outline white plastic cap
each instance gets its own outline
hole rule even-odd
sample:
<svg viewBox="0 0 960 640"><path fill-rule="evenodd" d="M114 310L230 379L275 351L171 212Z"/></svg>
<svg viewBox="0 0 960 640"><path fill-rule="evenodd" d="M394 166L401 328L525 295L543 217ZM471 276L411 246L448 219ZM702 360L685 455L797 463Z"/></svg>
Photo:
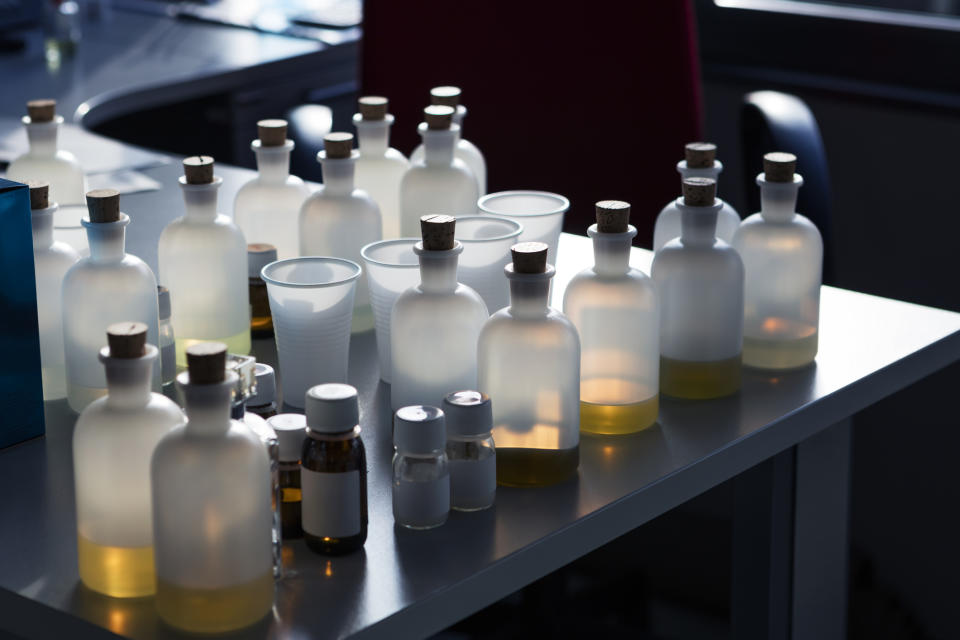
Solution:
<svg viewBox="0 0 960 640"><path fill-rule="evenodd" d="M336 383L330 383L313 386L307 391L305 401L305 410L307 425L313 431L324 433L338 433L350 430L359 424L359 412L357 390L351 385Z"/></svg>
<svg viewBox="0 0 960 640"><path fill-rule="evenodd" d="M291 461L300 460L302 453L302 448L306 433L306 416L302 414L288 413L271 416L266 423L276 432L279 442L279 457L281 461Z"/></svg>
<svg viewBox="0 0 960 640"><path fill-rule="evenodd" d="M446 448L446 430L444 414L442 410L436 407L423 405L412 405L403 407L396 411L394 423L394 445L400 451L414 453L429 453Z"/></svg>
<svg viewBox="0 0 960 640"><path fill-rule="evenodd" d="M443 399L443 411L446 417L446 426L449 436L477 436L489 434L492 429L492 406L489 396L481 392L472 390L452 392Z"/></svg>
<svg viewBox="0 0 960 640"><path fill-rule="evenodd" d="M247 244L248 270L248 278L259 278L263 267L278 259L277 250L275 246L263 243Z"/></svg>
<svg viewBox="0 0 960 640"><path fill-rule="evenodd" d="M275 401L276 395L276 381L274 369L270 366L266 364L257 362L255 366L254 372L256 388L256 392L247 398L246 404L253 407L269 405Z"/></svg>

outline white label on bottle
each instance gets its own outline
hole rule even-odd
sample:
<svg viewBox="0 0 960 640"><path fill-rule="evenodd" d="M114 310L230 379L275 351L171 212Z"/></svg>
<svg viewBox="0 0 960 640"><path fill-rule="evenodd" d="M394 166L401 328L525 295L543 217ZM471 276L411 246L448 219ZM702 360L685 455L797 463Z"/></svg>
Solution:
<svg viewBox="0 0 960 640"><path fill-rule="evenodd" d="M342 538L359 534L361 530L360 497L360 472L356 470L347 472L332 473L318 472L301 468L302 510L302 527L305 532L318 537Z"/></svg>
<svg viewBox="0 0 960 640"><path fill-rule="evenodd" d="M480 460L450 460L449 465L451 481L451 507L468 510L484 508L490 505L493 501L496 489L496 459L494 455Z"/></svg>
<svg viewBox="0 0 960 640"><path fill-rule="evenodd" d="M402 481L394 487L393 499L395 520L400 524L420 528L425 528L440 525L446 520L450 507L450 487L449 476L444 476L439 479L427 482L418 482Z"/></svg>

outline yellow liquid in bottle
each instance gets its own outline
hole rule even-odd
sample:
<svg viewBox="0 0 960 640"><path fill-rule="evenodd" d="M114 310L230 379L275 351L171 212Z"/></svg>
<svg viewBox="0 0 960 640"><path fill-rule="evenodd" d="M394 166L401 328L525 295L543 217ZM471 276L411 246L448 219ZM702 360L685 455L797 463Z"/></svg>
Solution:
<svg viewBox="0 0 960 640"><path fill-rule="evenodd" d="M194 633L221 633L246 627L262 619L272 608L274 596L274 579L272 569L260 577L243 585L212 589L185 588L159 579L157 584L156 603L157 611L162 620L171 626Z"/></svg>
<svg viewBox="0 0 960 640"><path fill-rule="evenodd" d="M563 481L575 474L579 464L579 446L567 449L540 449L509 447L496 450L497 483L504 486L523 487L532 487L552 485Z"/></svg>
<svg viewBox="0 0 960 640"><path fill-rule="evenodd" d="M816 327L791 320L775 317L766 317L760 326L761 332L757 335L744 334L743 355L743 364L747 366L766 369L788 369L797 368L810 364L815 358L818 348L818 335Z"/></svg>
<svg viewBox="0 0 960 640"><path fill-rule="evenodd" d="M152 595L155 591L155 576L153 546L121 547L98 545L78 534L78 566L80 578L85 585L92 590L105 595L121 598L132 598Z"/></svg>
<svg viewBox="0 0 960 640"><path fill-rule="evenodd" d="M726 396L737 392L741 385L741 357L739 356L723 360L703 362L676 360L661 356L660 375L660 390L662 394L685 399L708 399Z"/></svg>
<svg viewBox="0 0 960 640"><path fill-rule="evenodd" d="M251 349L251 336L249 330L245 330L230 337L223 337L203 339L187 338L180 338L178 335L175 340L176 348L176 359L178 371L186 368L187 364L186 359L186 349L192 345L203 342L208 342L212 341L226 344L228 353L243 355L249 354Z"/></svg>
<svg viewBox="0 0 960 640"><path fill-rule="evenodd" d="M581 381L580 426L581 432L608 435L619 435L637 432L652 426L656 422L659 406L659 396L646 386L620 379L596 378ZM632 398L646 398L637 402L623 401Z"/></svg>

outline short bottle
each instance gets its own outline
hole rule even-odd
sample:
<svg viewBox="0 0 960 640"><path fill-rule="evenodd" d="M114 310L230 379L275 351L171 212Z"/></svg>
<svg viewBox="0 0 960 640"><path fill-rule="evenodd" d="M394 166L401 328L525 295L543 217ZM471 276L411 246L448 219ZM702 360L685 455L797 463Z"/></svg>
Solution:
<svg viewBox="0 0 960 640"><path fill-rule="evenodd" d="M761 191L761 211L743 221L733 243L745 266L745 289L743 365L774 370L802 367L813 362L818 349L819 302L822 277L823 243L819 231L811 221L795 211L798 191L804 180L795 173L796 158L793 154L775 152L764 155L764 171L756 179Z"/></svg>
<svg viewBox="0 0 960 640"><path fill-rule="evenodd" d="M106 377L97 357L103 338L103 331L111 324L124 321L141 322L147 326L147 342L154 345L159 343L158 289L154 274L142 260L125 252L125 228L131 219L119 209L119 192L107 189L87 193L88 216L82 220L89 242L90 254L73 265L64 277L61 308L63 315L64 349L67 378L67 396L70 408L78 413L91 402L106 393ZM161 376L160 359L152 360L154 369L151 378L153 391L161 392Z"/></svg>
<svg viewBox="0 0 960 640"><path fill-rule="evenodd" d="M301 473L300 466L303 447L306 437L306 417L302 414L284 413L270 417L267 421L279 438L279 473L281 518L282 526L282 536L285 541L303 537L301 523L302 499Z"/></svg>
<svg viewBox="0 0 960 640"><path fill-rule="evenodd" d="M352 117L357 131L359 154L355 166L357 186L366 192L378 205L381 213L383 239L392 239L400 237L400 183L410 164L406 157L399 151L389 146L390 129L394 121L393 115L388 114L388 98L377 96L367 96L359 98L359 112Z"/></svg>
<svg viewBox="0 0 960 640"><path fill-rule="evenodd" d="M477 388L477 339L489 314L481 297L470 288L457 282L457 263L464 246L454 238L456 219L443 215L427 215L422 218L422 240L413 248L419 257L421 282L402 293L395 302L391 315L391 359L392 363L391 402L394 409L409 405L428 404L436 407L451 390Z"/></svg>
<svg viewBox="0 0 960 640"><path fill-rule="evenodd" d="M724 203L715 197L715 180L708 178L688 178L683 181L684 196L678 207L682 214L681 236L669 242L655 255L651 271L659 295L661 338L660 390L662 394L687 399L708 399L734 394L740 389L744 287L744 266L737 251L715 235L717 217Z"/></svg>
<svg viewBox="0 0 960 640"><path fill-rule="evenodd" d="M234 219L249 243L269 244L275 247L279 258L284 259L299 256L299 213L301 205L310 194L310 189L301 178L289 173L290 155L295 145L294 141L287 139L287 121L280 119L268 119L257 122L259 137L250 144L257 157L258 175L240 188L234 201Z"/></svg>
<svg viewBox="0 0 960 640"><path fill-rule="evenodd" d="M395 450L393 458L393 512L396 525L410 529L430 529L443 525L447 520L450 509L450 472L446 452L446 427L443 413L438 407L414 405L400 408L395 414L393 439Z"/></svg>
<svg viewBox="0 0 960 640"><path fill-rule="evenodd" d="M186 349L188 368L176 379L184 397L187 422L166 435L157 446L151 462L152 500L157 590L155 602L160 619L175 628L196 633L222 633L251 625L265 616L273 605L274 583L271 548L271 507L269 458L260 440L243 422L230 419L232 393L237 384L237 374L226 370L226 345L222 343L196 343Z"/></svg>
<svg viewBox="0 0 960 640"><path fill-rule="evenodd" d="M400 207L401 214L400 231L402 237L417 237L419 233L419 221L422 216L440 213L456 216L473 215L477 212L477 201L480 194L475 176L466 163L454 156L460 127L453 123L454 108L442 105L432 105L424 109L425 120L417 128L423 140L424 154L422 161L414 162L404 175L401 184Z"/></svg>
<svg viewBox="0 0 960 640"><path fill-rule="evenodd" d="M159 312L159 346L161 365L161 377L163 394L174 399L175 394L176 362L175 338L171 321L170 297L168 289L162 285L157 287Z"/></svg>
<svg viewBox="0 0 960 640"><path fill-rule="evenodd" d="M246 274L248 270L246 243L243 233L230 218L217 212L217 193L223 180L214 174L214 159L208 156L190 156L183 161L184 175L178 180L185 200L186 213L167 225L160 237L158 251L159 275L161 282L170 289L172 319L176 343L177 366L181 369L186 366L186 347L204 341L224 341L231 353L248 354L251 348L249 295Z"/></svg>
<svg viewBox="0 0 960 640"><path fill-rule="evenodd" d="M716 145L708 142L693 142L685 145L685 159L677 163L677 170L681 175L682 181L691 177L706 177L716 181L723 168L722 163L716 159ZM667 242L680 236L682 212L678 206L682 197L664 206L655 221L653 252L659 252ZM730 204L724 201L717 216L716 237L727 243L731 243L740 223L740 215Z"/></svg>
<svg viewBox="0 0 960 640"><path fill-rule="evenodd" d="M87 406L78 418L73 436L73 455L77 516L77 547L80 580L91 590L113 597L143 597L155 593L153 536L150 496L149 461L156 445L165 434L185 421L185 416L172 400L150 391L153 363L158 357L157 347L146 343L147 326L138 322L111 324L107 330L108 345L98 353L107 375L108 394Z"/></svg>
<svg viewBox="0 0 960 640"><path fill-rule="evenodd" d="M304 202L300 212L300 256L328 256L342 258L363 264L360 252L365 245L380 240L382 235L381 216L379 208L366 192L355 187L355 164L360 154L352 149L353 135L348 133L330 133L324 139L324 149L318 153L318 160L322 166L324 185ZM366 277L357 280L354 302L353 332L372 330L374 323Z"/></svg>
<svg viewBox="0 0 960 640"><path fill-rule="evenodd" d="M255 388L253 392L246 400L246 411L253 413L267 420L271 417L277 415L276 388L276 378L274 369L269 365L257 362L255 366L254 374L255 378Z"/></svg>
<svg viewBox="0 0 960 640"><path fill-rule="evenodd" d="M262 268L278 259L277 249L271 244L254 243L247 245L248 273L248 292L251 309L251 318L250 325L252 337L273 337L273 324L266 283L261 276Z"/></svg>
<svg viewBox="0 0 960 640"><path fill-rule="evenodd" d="M460 511L477 511L489 508L494 502L496 491L496 452L492 434L492 408L489 396L474 390L452 392L444 398L443 404L447 433L446 453L449 465L450 481L450 504L452 509Z"/></svg>
<svg viewBox="0 0 960 640"><path fill-rule="evenodd" d="M478 197L486 194L486 165L484 157L476 145L462 137L463 121L467 113L466 107L460 103L461 91L459 87L451 86L438 86L431 89L431 104L449 106L455 109L453 120L459 128L455 150L455 155L467 165L475 176L478 186ZM420 144L411 155L411 163L417 163L423 162L424 154L424 145Z"/></svg>
<svg viewBox="0 0 960 640"><path fill-rule="evenodd" d="M492 315L483 328L478 345L479 389L491 397L493 402L493 434L497 448L497 482L507 486L543 486L557 483L574 476L579 464L580 372L580 344L577 330L565 315L548 306L550 283L555 273L554 266L547 264L547 244L538 242L515 244L511 249L513 262L504 268L510 285L511 305Z"/></svg>
<svg viewBox="0 0 960 640"><path fill-rule="evenodd" d="M593 240L594 265L576 275L564 291L563 312L578 329L581 344L580 391L580 428L583 432L614 435L641 431L657 421L659 402L659 311L655 286L647 275L629 265L632 240L638 232L629 222L630 204L620 201L601 201L596 204L596 224L589 227L588 234Z"/></svg>
<svg viewBox="0 0 960 640"><path fill-rule="evenodd" d="M330 383L311 387L306 394L306 437L302 447L300 481L302 494L301 513L303 536L308 547L318 553L332 555L348 553L361 548L366 540L368 523L367 502L367 473L365 449L360 434L358 398L356 388L346 384Z"/></svg>

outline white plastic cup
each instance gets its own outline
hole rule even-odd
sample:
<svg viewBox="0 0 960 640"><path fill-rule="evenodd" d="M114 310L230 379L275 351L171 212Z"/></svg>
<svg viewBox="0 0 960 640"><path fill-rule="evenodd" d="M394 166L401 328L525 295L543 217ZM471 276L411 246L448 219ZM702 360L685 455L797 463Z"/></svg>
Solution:
<svg viewBox="0 0 960 640"><path fill-rule="evenodd" d="M317 384L347 381L350 331L356 283L361 274L361 267L353 261L330 257L300 257L273 262L262 268L261 277L266 282L277 347L280 378L284 402L292 407L304 408L306 390Z"/></svg>
<svg viewBox="0 0 960 640"><path fill-rule="evenodd" d="M481 213L517 221L524 228L516 242L544 242L549 246L547 262L555 266L559 239L563 224L564 215L569 208L569 201L566 197L549 192L528 190L515 190L488 194L478 199L478 208Z"/></svg>
<svg viewBox="0 0 960 640"><path fill-rule="evenodd" d="M459 258L458 269L458 281L474 289L483 299L491 314L509 305L509 287L503 271L504 266L511 261L510 247L519 242L518 237L522 235L523 225L512 219L482 215L458 217L456 221L456 239L460 241L464 248Z"/></svg>
<svg viewBox="0 0 960 640"><path fill-rule="evenodd" d="M400 238L369 243L360 250L365 267L374 318L380 368L380 378L387 383L391 383L391 342L390 329L392 308L399 295L409 288L420 283L419 260L413 249L419 238Z"/></svg>

